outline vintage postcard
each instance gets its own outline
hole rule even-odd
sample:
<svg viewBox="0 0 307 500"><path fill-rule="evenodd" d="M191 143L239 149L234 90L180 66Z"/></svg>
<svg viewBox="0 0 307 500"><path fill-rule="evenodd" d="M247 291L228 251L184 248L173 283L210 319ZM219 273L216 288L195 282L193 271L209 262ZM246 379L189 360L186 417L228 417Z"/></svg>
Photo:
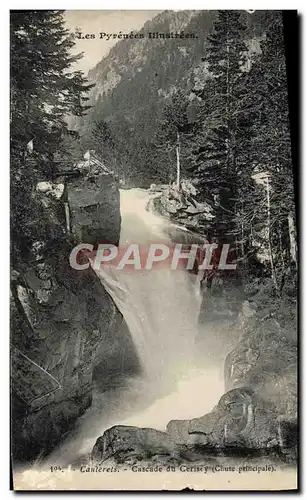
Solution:
<svg viewBox="0 0 307 500"><path fill-rule="evenodd" d="M239 10L14 10L10 12L11 157L11 361L11 458L14 490L149 490L264 491L297 489L297 278L298 272L293 144L288 88L289 56L285 27L290 17L295 24L296 12Z"/></svg>

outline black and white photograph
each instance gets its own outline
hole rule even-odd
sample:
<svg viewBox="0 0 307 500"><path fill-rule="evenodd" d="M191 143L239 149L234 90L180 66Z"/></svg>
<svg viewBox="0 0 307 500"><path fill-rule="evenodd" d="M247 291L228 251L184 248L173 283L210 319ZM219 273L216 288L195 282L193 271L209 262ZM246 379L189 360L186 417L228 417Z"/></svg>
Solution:
<svg viewBox="0 0 307 500"><path fill-rule="evenodd" d="M298 198L297 131L295 122L298 70L295 49L299 15L293 10L89 10L80 10L10 10L10 455L13 491L289 491L297 491L299 456L298 419Z"/></svg>

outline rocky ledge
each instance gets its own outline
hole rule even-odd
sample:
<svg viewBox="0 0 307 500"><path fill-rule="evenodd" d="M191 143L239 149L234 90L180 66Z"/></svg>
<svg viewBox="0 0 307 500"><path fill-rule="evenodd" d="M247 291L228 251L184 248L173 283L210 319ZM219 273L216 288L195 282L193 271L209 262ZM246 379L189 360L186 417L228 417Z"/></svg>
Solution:
<svg viewBox="0 0 307 500"><path fill-rule="evenodd" d="M198 418L187 420L173 420L168 423L166 432L159 431L154 429L125 426L115 426L107 430L96 442L92 452L92 459L93 463L109 462L115 464L142 464L177 465L187 462L198 462L205 458L222 456L271 457L287 463L294 463L296 458L296 421L279 417L277 413L264 402L256 398L250 389L241 388L232 390L223 395L216 407L210 413Z"/></svg>
<svg viewBox="0 0 307 500"><path fill-rule="evenodd" d="M152 185L150 190L153 197L150 199L148 209L168 218L172 221L182 225L191 230L201 231L207 227L209 221L214 219L212 207L207 202L198 200L199 193L196 187L188 180L182 180L179 189L175 184L160 186Z"/></svg>

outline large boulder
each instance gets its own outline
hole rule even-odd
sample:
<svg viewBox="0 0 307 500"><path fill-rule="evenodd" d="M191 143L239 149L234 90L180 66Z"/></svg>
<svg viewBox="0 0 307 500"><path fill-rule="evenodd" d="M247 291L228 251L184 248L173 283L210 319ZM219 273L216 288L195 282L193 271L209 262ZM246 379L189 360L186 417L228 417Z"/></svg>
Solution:
<svg viewBox="0 0 307 500"><path fill-rule="evenodd" d="M296 423L279 417L272 407L257 398L255 394L248 388L242 388L229 391L222 397L216 407L209 413L201 417L188 420L173 420L168 423L166 433L153 429L119 425L107 429L102 436L97 439L93 449L91 458L94 463L106 462L119 465L128 464L152 465L181 464L187 462L199 462L205 459L212 461L217 456L276 456L287 461L295 460Z"/></svg>
<svg viewBox="0 0 307 500"><path fill-rule="evenodd" d="M176 184L165 186L158 195L155 191L149 203L149 208L154 211L164 216L168 217L173 221L179 223L192 230L198 230L206 229L209 221L214 219L212 207L205 201L200 201L197 199L199 193L193 184L187 180L182 180L179 189Z"/></svg>
<svg viewBox="0 0 307 500"><path fill-rule="evenodd" d="M167 433L153 429L147 428L140 428L120 425L112 427L104 432L103 436L99 437L96 442L92 451L92 461L100 463L111 458L117 463L134 463L135 461L152 460L156 462L167 462L173 459L179 458L179 451L171 438Z"/></svg>
<svg viewBox="0 0 307 500"><path fill-rule="evenodd" d="M83 242L90 243L94 245L101 243L110 243L117 244L119 240L120 226L121 220L119 208L119 196L118 182L114 180L114 175L104 168L104 165L96 160L92 160L78 164L83 175L73 176L66 181L67 189L67 199L70 216L70 229L72 233L79 242ZM118 207L115 211L114 207Z"/></svg>

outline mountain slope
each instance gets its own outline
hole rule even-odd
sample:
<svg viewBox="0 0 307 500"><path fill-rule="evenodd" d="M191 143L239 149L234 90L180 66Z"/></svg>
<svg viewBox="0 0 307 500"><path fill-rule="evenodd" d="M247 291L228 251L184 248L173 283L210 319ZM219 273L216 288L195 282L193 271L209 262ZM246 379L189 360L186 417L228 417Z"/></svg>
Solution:
<svg viewBox="0 0 307 500"><path fill-rule="evenodd" d="M137 171L142 173L157 169L157 164L162 161L152 147L152 141L159 126L162 108L176 90L190 91L198 80L208 77L205 66L200 60L205 54L207 37L212 28L217 11L202 11L166 11L158 15L152 20L145 23L138 36L143 38L124 39L120 41L111 49L110 53L91 70L88 75L90 82L97 84L90 94L90 102L93 107L87 117L73 126L86 136L90 136L93 123L101 119L108 121L113 134L116 138L119 148L122 152L124 163L129 164L134 178ZM248 38L253 39L261 33L261 22L262 14L260 10L252 16L246 13L241 13L248 20L249 26L247 33ZM184 38L151 38L150 33L166 34L171 33L183 34ZM162 177L162 181L170 180ZM147 184L151 180L147 178Z"/></svg>

